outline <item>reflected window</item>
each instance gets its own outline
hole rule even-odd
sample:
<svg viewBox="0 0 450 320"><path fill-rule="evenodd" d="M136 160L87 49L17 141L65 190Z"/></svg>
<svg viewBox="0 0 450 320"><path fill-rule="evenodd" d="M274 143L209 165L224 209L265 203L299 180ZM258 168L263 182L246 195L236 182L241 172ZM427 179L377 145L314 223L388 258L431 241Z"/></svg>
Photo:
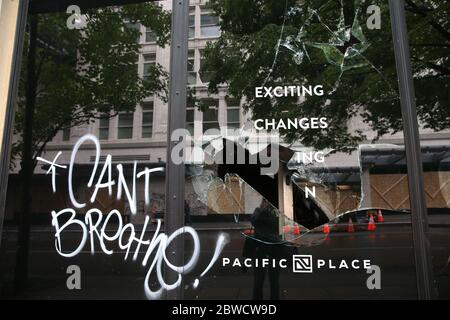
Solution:
<svg viewBox="0 0 450 320"><path fill-rule="evenodd" d="M155 67L156 63L156 53L149 53L143 55L144 60L143 71L143 76L144 80L148 80L151 74L151 70Z"/></svg>
<svg viewBox="0 0 450 320"><path fill-rule="evenodd" d="M119 114L118 125L118 139L130 139L132 138L133 128L133 113L129 112L125 113L123 113Z"/></svg>
<svg viewBox="0 0 450 320"><path fill-rule="evenodd" d="M197 80L196 78L195 65L195 51L194 49L190 49L188 52L188 84L191 85L195 85Z"/></svg>
<svg viewBox="0 0 450 320"><path fill-rule="evenodd" d="M147 27L146 29L145 36L145 42L148 43L152 43L157 41L157 36L155 32L150 28Z"/></svg>
<svg viewBox="0 0 450 320"><path fill-rule="evenodd" d="M136 33L136 42L139 43L140 41L140 24L138 23L126 23L125 25L127 29L134 33Z"/></svg>
<svg viewBox="0 0 450 320"><path fill-rule="evenodd" d="M216 37L220 35L219 18L209 13L202 13L200 18L200 28L201 36L204 37Z"/></svg>
<svg viewBox="0 0 450 320"><path fill-rule="evenodd" d="M195 36L195 7L191 7L189 10L189 18L188 23L189 31L188 29L189 38L194 38Z"/></svg>
<svg viewBox="0 0 450 320"><path fill-rule="evenodd" d="M142 138L150 138L152 137L153 125L153 119L154 105L153 101L149 101L151 102L146 102L142 104Z"/></svg>
<svg viewBox="0 0 450 320"><path fill-rule="evenodd" d="M204 84L209 83L211 79L212 73L206 70L205 66L205 62L206 60L204 56L204 52L203 50L199 50L200 54L200 69L199 73L200 73L201 82Z"/></svg>
<svg viewBox="0 0 450 320"><path fill-rule="evenodd" d="M65 141L69 141L70 139L71 133L71 129L70 127L68 128L63 129L63 135L62 140Z"/></svg>
<svg viewBox="0 0 450 320"><path fill-rule="evenodd" d="M109 116L106 115L99 119L99 139L102 140L108 140L109 138Z"/></svg>
<svg viewBox="0 0 450 320"><path fill-rule="evenodd" d="M193 105L191 104L189 105L188 106L186 112L186 128L189 132L192 137L194 134L194 121L195 109Z"/></svg>
<svg viewBox="0 0 450 320"><path fill-rule="evenodd" d="M203 113L203 132L207 131L207 130L215 128L219 129L218 114L218 100L210 99L202 101L206 105L206 109Z"/></svg>
<svg viewBox="0 0 450 320"><path fill-rule="evenodd" d="M230 128L239 128L240 126L240 106L239 99L227 99L227 127Z"/></svg>

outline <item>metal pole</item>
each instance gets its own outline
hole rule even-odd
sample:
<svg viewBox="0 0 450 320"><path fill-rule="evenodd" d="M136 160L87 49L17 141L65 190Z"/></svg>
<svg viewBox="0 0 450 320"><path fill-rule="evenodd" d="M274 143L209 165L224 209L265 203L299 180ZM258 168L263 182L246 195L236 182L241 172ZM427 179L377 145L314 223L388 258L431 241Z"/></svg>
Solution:
<svg viewBox="0 0 450 320"><path fill-rule="evenodd" d="M418 293L418 299L431 299L435 297L435 293L433 273L428 235L428 222L424 184L419 134L412 74L410 62L410 55L405 15L404 0L389 0L392 30L397 71L399 82L399 87L405 144L411 212L411 217Z"/></svg>
<svg viewBox="0 0 450 320"><path fill-rule="evenodd" d="M185 129L186 109L187 63L188 51L188 16L189 0L172 0L172 20L171 33L170 66L169 116L168 127L166 166L166 172L165 176L166 182L165 219L165 230L166 234L171 234L176 230L184 226L184 198L185 176L185 168L184 163L180 164L174 164L171 158L172 149L176 146L177 142L171 140L171 133L175 130L181 128ZM168 257L175 265L184 265L184 242L182 237L177 237L171 244L167 251L170 255ZM174 300L183 298L183 286L179 286L177 289L167 292L167 299ZM174 283L177 279L177 275L170 269L166 267L166 276L168 284Z"/></svg>
<svg viewBox="0 0 450 320"><path fill-rule="evenodd" d="M15 109L20 72L23 44L26 26L28 4L28 0L21 0L17 1L3 1L0 16L0 48L0 87L0 132L1 136L0 167L0 245L1 245L7 188L8 184L8 177L11 152L11 142L13 129Z"/></svg>

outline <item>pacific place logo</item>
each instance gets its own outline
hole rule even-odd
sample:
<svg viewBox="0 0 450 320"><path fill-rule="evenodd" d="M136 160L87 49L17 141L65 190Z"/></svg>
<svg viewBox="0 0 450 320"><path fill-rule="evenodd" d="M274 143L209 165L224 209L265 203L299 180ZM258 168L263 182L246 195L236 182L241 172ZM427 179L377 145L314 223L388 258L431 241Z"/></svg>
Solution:
<svg viewBox="0 0 450 320"><path fill-rule="evenodd" d="M320 259L315 258L311 255L292 255L292 269L293 273L312 273L316 270L366 270L371 268L372 264L370 259ZM250 268L278 268L285 269L290 268L288 263L291 259L284 258L280 259L262 258L258 258L254 259L250 258L243 259L237 258L232 258L222 257L222 267L243 268L241 267Z"/></svg>
<svg viewBox="0 0 450 320"><path fill-rule="evenodd" d="M292 264L292 269L294 273L313 273L313 266L316 265L317 270L321 269L336 270L348 270L371 269L371 260L362 260L356 259L350 260L342 259L338 260L324 259L313 259L312 255L293 255L292 258L293 266Z"/></svg>
<svg viewBox="0 0 450 320"><path fill-rule="evenodd" d="M293 272L296 273L312 273L313 271L313 266L312 255L293 255L293 260L292 258L293 264Z"/></svg>

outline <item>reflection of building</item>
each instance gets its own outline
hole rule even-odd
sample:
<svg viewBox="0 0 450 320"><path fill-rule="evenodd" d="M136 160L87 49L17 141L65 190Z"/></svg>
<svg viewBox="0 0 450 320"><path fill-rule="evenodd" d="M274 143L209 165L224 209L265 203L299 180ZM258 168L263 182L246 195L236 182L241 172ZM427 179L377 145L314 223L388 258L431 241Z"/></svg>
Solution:
<svg viewBox="0 0 450 320"><path fill-rule="evenodd" d="M374 147L373 152L365 151L358 158L358 153L331 155L327 161L326 175L322 175L322 186L317 185L317 202L328 217L356 208L361 200L364 207L377 206L396 210L408 208L408 194L403 153L395 149ZM137 107L135 113L123 113L111 119L104 119L91 124L60 132L48 146L43 157L53 159L58 151L64 151L58 162L68 164L72 146L78 138L87 133L95 134L101 140L103 153L112 155L113 164L123 163L126 170L130 174L133 161L138 160L139 168L164 166L166 159L167 121L167 104L156 97L150 97ZM187 106L187 128L196 138L206 130L220 126L241 127L249 116L242 113L240 101L227 97L226 87L221 87L217 95L207 95L208 73L202 71L202 53L208 41L214 41L219 35L218 19L204 6L205 0L193 0L190 7L189 17L188 84L196 88L196 97L207 104L208 109L202 112L191 105ZM287 159L282 159L279 173L275 178L265 177L253 179L245 173L253 172L247 167L241 172L236 168L231 168L225 173L237 173L259 193L268 199L286 215L301 220L310 218L302 213L313 209L304 207L305 200L301 191L309 181L300 179L286 168ZM425 149L425 165L430 167L425 174L426 190L432 207L440 208L448 206L450 191L446 172L439 166L440 173L434 166L443 164L448 171L448 151L431 146L428 153ZM51 210L70 206L63 175L58 182L58 195L52 195L49 177L44 175L46 171L38 165L35 177L33 210L37 213L47 213ZM140 25L142 50L138 60L138 72L143 77L147 76L148 66L157 62L169 70L169 47L161 48L156 45L154 33ZM151 177L151 204L148 208L142 204L144 185L139 181L137 186L138 202L138 213L164 213L164 175L160 174ZM80 178L75 192L80 199L87 199L86 185L94 159L92 147L83 147L77 159L80 166L77 171ZM231 208L221 212L215 203L202 204L189 179L185 190L194 216L218 213L230 213ZM126 215L129 211L125 200L117 200L106 193L100 193L93 206L106 209L117 208ZM14 211L19 207L19 199L14 198L18 193L15 175L10 178L7 212L7 218L11 219ZM423 132L424 145L450 145L450 135L446 133L437 134ZM383 139L386 144L403 144L402 135L398 135ZM170 10L171 1L162 1L162 5ZM216 173L221 179L226 176L219 168ZM249 203L253 199L244 199ZM291 183L291 176L295 183Z"/></svg>
<svg viewBox="0 0 450 320"><path fill-rule="evenodd" d="M127 168L131 168L134 160L138 161L139 167L151 167L164 166L166 161L167 127L167 104L156 96L150 97L138 105L134 113L123 113L110 119L102 119L90 124L61 131L48 145L42 157L53 160L58 151L63 151L58 163L68 164L73 146L80 137L87 133L95 134L100 140L102 147L102 154L111 154L113 164L122 163ZM209 110L202 112L192 106L187 106L187 129L198 137L207 129L223 126L238 128L245 121L240 107L240 101L226 98L226 88L222 88L217 95L208 95L206 86L208 74L200 72L202 64L202 51L208 42L217 38L221 34L217 19L205 5L206 0L191 0L189 12L189 33L188 84L196 89L196 97L210 105ZM70 206L70 202L67 196L66 181L61 177L57 195L52 195L49 177L45 175L45 171L39 163L35 173L33 209L36 213L48 213L54 209ZM157 46L155 34L143 26L129 26L140 28L141 34L139 41L142 46L141 53L138 58L138 71L142 78L146 76L147 65L158 63L169 71L170 46L163 48ZM165 188L163 175L156 175L151 178L152 203L149 209L139 205L141 212L161 213L164 209L164 198ZM95 158L92 148L83 146L78 154L77 161L81 166L84 177L79 182L79 189L75 191L83 200L90 196L86 193L86 182L89 177L89 168L93 165ZM12 220L15 211L20 209L18 174L18 162L10 175L9 183L6 220ZM118 201L106 194L99 193L97 207L106 209L116 207L123 213L129 211L125 201ZM186 192L186 196L191 205L193 214L206 214L207 210L201 206L188 182ZM138 180L137 194L142 198L144 185ZM171 10L172 1L160 1L164 9ZM42 198L49 199L43 202ZM138 199L141 204L143 199Z"/></svg>
<svg viewBox="0 0 450 320"><path fill-rule="evenodd" d="M410 209L408 188L407 181L407 170L404 149L403 147L395 147L387 145L362 148L361 153L361 162L363 173L363 191L365 195L363 205L368 207L373 206L390 208L395 209ZM428 208L435 211L449 206L450 184L450 144L444 145L434 145L422 146L422 159L424 170L425 191Z"/></svg>

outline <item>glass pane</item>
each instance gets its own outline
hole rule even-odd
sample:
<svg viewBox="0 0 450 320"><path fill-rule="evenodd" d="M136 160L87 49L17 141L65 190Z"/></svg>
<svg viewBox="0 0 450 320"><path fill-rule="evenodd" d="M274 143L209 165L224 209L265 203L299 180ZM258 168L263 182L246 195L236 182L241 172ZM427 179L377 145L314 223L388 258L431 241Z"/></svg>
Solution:
<svg viewBox="0 0 450 320"><path fill-rule="evenodd" d="M110 119L108 118L101 118L99 122L101 123L99 124L101 128L106 128L104 127L108 128L109 127L109 123Z"/></svg>
<svg viewBox="0 0 450 320"><path fill-rule="evenodd" d="M203 121L217 121L218 119L218 110L214 108L211 108L203 112Z"/></svg>
<svg viewBox="0 0 450 320"><path fill-rule="evenodd" d="M227 119L230 124L231 121L231 123L235 122L239 123L240 117L240 110L238 109L227 110L227 115L228 119Z"/></svg>
<svg viewBox="0 0 450 320"><path fill-rule="evenodd" d="M217 16L213 16L208 14L202 14L201 17L201 26L204 27L202 26L218 25L219 21L218 17Z"/></svg>
<svg viewBox="0 0 450 320"><path fill-rule="evenodd" d="M200 68L199 72L201 80L204 83L208 83L211 79L213 73L205 67L205 60L203 56L203 51L200 51L201 56L200 63Z"/></svg>
<svg viewBox="0 0 450 320"><path fill-rule="evenodd" d="M186 233L183 252L186 265L196 251L193 268L182 274L184 299L335 299L418 298L412 239L407 169L388 1L375 1L368 11L367 3L358 1L264 1L264 10L255 10L254 2L211 0L211 14L201 15L204 1L195 1L190 10L189 37L194 37L195 21L202 23L200 34L211 39L189 40L189 49L202 51L201 83L188 87L189 100L186 111L186 127L191 136L183 153L186 170L184 218L192 236ZM36 98L33 123L34 146L70 121L72 138L65 142L61 130L43 148L31 178L23 179L21 173L25 124L27 63L23 65L15 125L16 133L8 182L5 226L0 250L1 298L68 298L157 299L165 297L161 279L149 267L155 261L153 252L143 269L144 257L150 245L142 243L139 250L130 235L142 232L145 241L165 232L165 164L178 158L166 159L170 35L170 0L88 9L89 18L84 25L83 16L67 26L67 13L38 14L36 63L43 61L38 87L33 88ZM427 194L434 197L429 208L436 209L431 234L440 292L448 293L448 233L445 222L447 148L446 125L421 137L426 143L423 162L429 172ZM420 119L425 123L446 122L445 95L449 93L444 77L439 85L422 88L436 109ZM157 33L158 55L148 54L148 46L135 41L136 33L126 31L128 23L142 25ZM67 287L69 272L76 272L78 266L82 275L82 290L78 292L76 280ZM432 51L425 61L446 67L446 56ZM425 25L418 24L420 36L413 41L433 40ZM24 62L33 52L32 34L27 31ZM110 132L96 121L104 113L111 114ZM440 23L449 17L441 12L431 20L419 14L414 18ZM435 76L425 68L415 70L416 82L420 76ZM14 290L14 272L22 283L32 284ZM99 218L98 235L89 231ZM97 157L95 133L102 140ZM86 140L78 150L72 149L83 136ZM194 120L195 109L202 113L202 121ZM424 108L421 96L417 94L418 108ZM30 261L15 268L17 257L22 261ZM20 222L29 214L30 225ZM107 185L109 167L113 184ZM186 84L195 80L192 70ZM221 129L201 136L207 129ZM29 16L29 31L35 18ZM142 69L148 81L141 80ZM427 12L440 8L434 4ZM51 168L54 159L59 166Z"/></svg>
<svg viewBox="0 0 450 320"><path fill-rule="evenodd" d="M187 115L186 121L189 122L194 122L194 110L187 110L186 117Z"/></svg>
<svg viewBox="0 0 450 320"><path fill-rule="evenodd" d="M99 139L102 140L108 140L109 136L109 129L107 128L100 128L99 131Z"/></svg>
<svg viewBox="0 0 450 320"><path fill-rule="evenodd" d="M14 127L11 160L7 190L4 225L0 247L0 299L77 299L82 296L86 299L153 299L149 291L158 289L158 280L154 269L146 280L152 257L146 267L142 267L144 244L138 251L134 246L128 250L122 246L130 240L132 232L146 228L145 237L153 237L157 220L164 220L165 168L166 163L167 123L171 17L171 3L167 1L119 1L127 5L100 6L108 1L88 2L73 1L71 8L79 6L80 14L72 14L62 5L55 5L61 12L28 14L22 62ZM141 30L147 41L155 39L157 43L151 45L137 42ZM77 272L81 273L81 282L66 280ZM152 124L152 109L159 118ZM46 10L38 0L34 7ZM114 233L122 233L122 245ZM97 222L98 233L90 228ZM148 81L143 81L142 73L144 69ZM33 174L21 174L25 169ZM106 113L111 119L101 118ZM134 250L139 252L134 261ZM148 174L144 170L157 170Z"/></svg>
<svg viewBox="0 0 450 320"><path fill-rule="evenodd" d="M70 140L71 131L70 128L67 128L63 130L63 141L67 141Z"/></svg>
<svg viewBox="0 0 450 320"><path fill-rule="evenodd" d="M203 122L195 124L203 133L210 128L224 129L193 139L187 165L185 222L193 227L215 225L214 244L221 256L212 267L200 277L196 274L186 276L184 297L190 299L314 299L417 298L417 292L402 122L388 1L375 1L372 6L363 1L264 1L264 10L256 10L250 2L211 1L211 13L200 17L202 36L215 35L205 46L190 41L190 47L201 52L200 77L203 84L195 93L196 104L203 113ZM372 271L381 277L381 286L368 282ZM204 270L210 260L205 259L200 270ZM202 253L214 251L201 246ZM273 265L261 265L267 258ZM200 233L200 241L208 237ZM192 244L185 249L192 252Z"/></svg>
<svg viewBox="0 0 450 320"><path fill-rule="evenodd" d="M448 58L450 53L449 36L449 15L450 11L448 1L408 1L406 8L407 25L409 29L408 35L411 48L411 56L420 136L424 174L424 186L428 212L429 232L433 266L439 298L450 299L450 271L449 267L450 259L450 245L448 241L450 233L450 106L450 84L449 80L450 68L450 62Z"/></svg>
<svg viewBox="0 0 450 320"><path fill-rule="evenodd" d="M187 129L189 133L192 137L194 134L194 124L192 123L187 123L186 127L186 131Z"/></svg>
<svg viewBox="0 0 450 320"><path fill-rule="evenodd" d="M133 128L131 127L119 127L118 130L118 139L131 139L132 137Z"/></svg>
<svg viewBox="0 0 450 320"><path fill-rule="evenodd" d="M153 101L150 101L142 103L142 110L145 111L153 111L154 109L154 103Z"/></svg>
<svg viewBox="0 0 450 320"><path fill-rule="evenodd" d="M202 26L201 29L201 36L204 37L215 37L219 35L220 33L220 27L218 26Z"/></svg>
<svg viewBox="0 0 450 320"><path fill-rule="evenodd" d="M156 33L151 30L152 29L147 28L146 33L146 40L147 44L149 42L156 42L157 38L157 37Z"/></svg>
<svg viewBox="0 0 450 320"><path fill-rule="evenodd" d="M240 106L240 102L239 99L235 99L231 98L226 100L227 106L228 107L238 107Z"/></svg>
<svg viewBox="0 0 450 320"><path fill-rule="evenodd" d="M133 116L135 116L131 113L132 114L120 114L119 117L119 127L126 126L132 126L133 124Z"/></svg>
<svg viewBox="0 0 450 320"><path fill-rule="evenodd" d="M153 130L152 126L143 126L142 129L142 137L145 138L151 138L152 136L152 128Z"/></svg>
<svg viewBox="0 0 450 320"><path fill-rule="evenodd" d="M134 36L136 42L139 42L140 38L140 24L138 23L126 23L125 26L128 32Z"/></svg>
<svg viewBox="0 0 450 320"><path fill-rule="evenodd" d="M144 61L147 62L155 62L156 58L156 53L150 53L142 55L144 56Z"/></svg>
<svg viewBox="0 0 450 320"><path fill-rule="evenodd" d="M203 132L205 133L207 130L212 129L219 129L220 127L218 122L211 122L205 123L204 121L203 126Z"/></svg>
<svg viewBox="0 0 450 320"><path fill-rule="evenodd" d="M144 112L143 114L142 121L143 125L146 124L152 124L153 120L153 113L151 112Z"/></svg>
<svg viewBox="0 0 450 320"><path fill-rule="evenodd" d="M195 72L189 72L188 75L188 84L191 85L195 85L197 81L196 77L197 73ZM188 65L189 67L189 64Z"/></svg>
<svg viewBox="0 0 450 320"><path fill-rule="evenodd" d="M195 37L195 15L189 15L189 22L188 20L189 28L189 38L191 38Z"/></svg>
<svg viewBox="0 0 450 320"><path fill-rule="evenodd" d="M194 38L195 36L195 27L189 27L188 33L189 37L190 38Z"/></svg>
<svg viewBox="0 0 450 320"><path fill-rule="evenodd" d="M194 57L194 51L189 51L188 66L188 71L190 72L194 71L195 60Z"/></svg>

